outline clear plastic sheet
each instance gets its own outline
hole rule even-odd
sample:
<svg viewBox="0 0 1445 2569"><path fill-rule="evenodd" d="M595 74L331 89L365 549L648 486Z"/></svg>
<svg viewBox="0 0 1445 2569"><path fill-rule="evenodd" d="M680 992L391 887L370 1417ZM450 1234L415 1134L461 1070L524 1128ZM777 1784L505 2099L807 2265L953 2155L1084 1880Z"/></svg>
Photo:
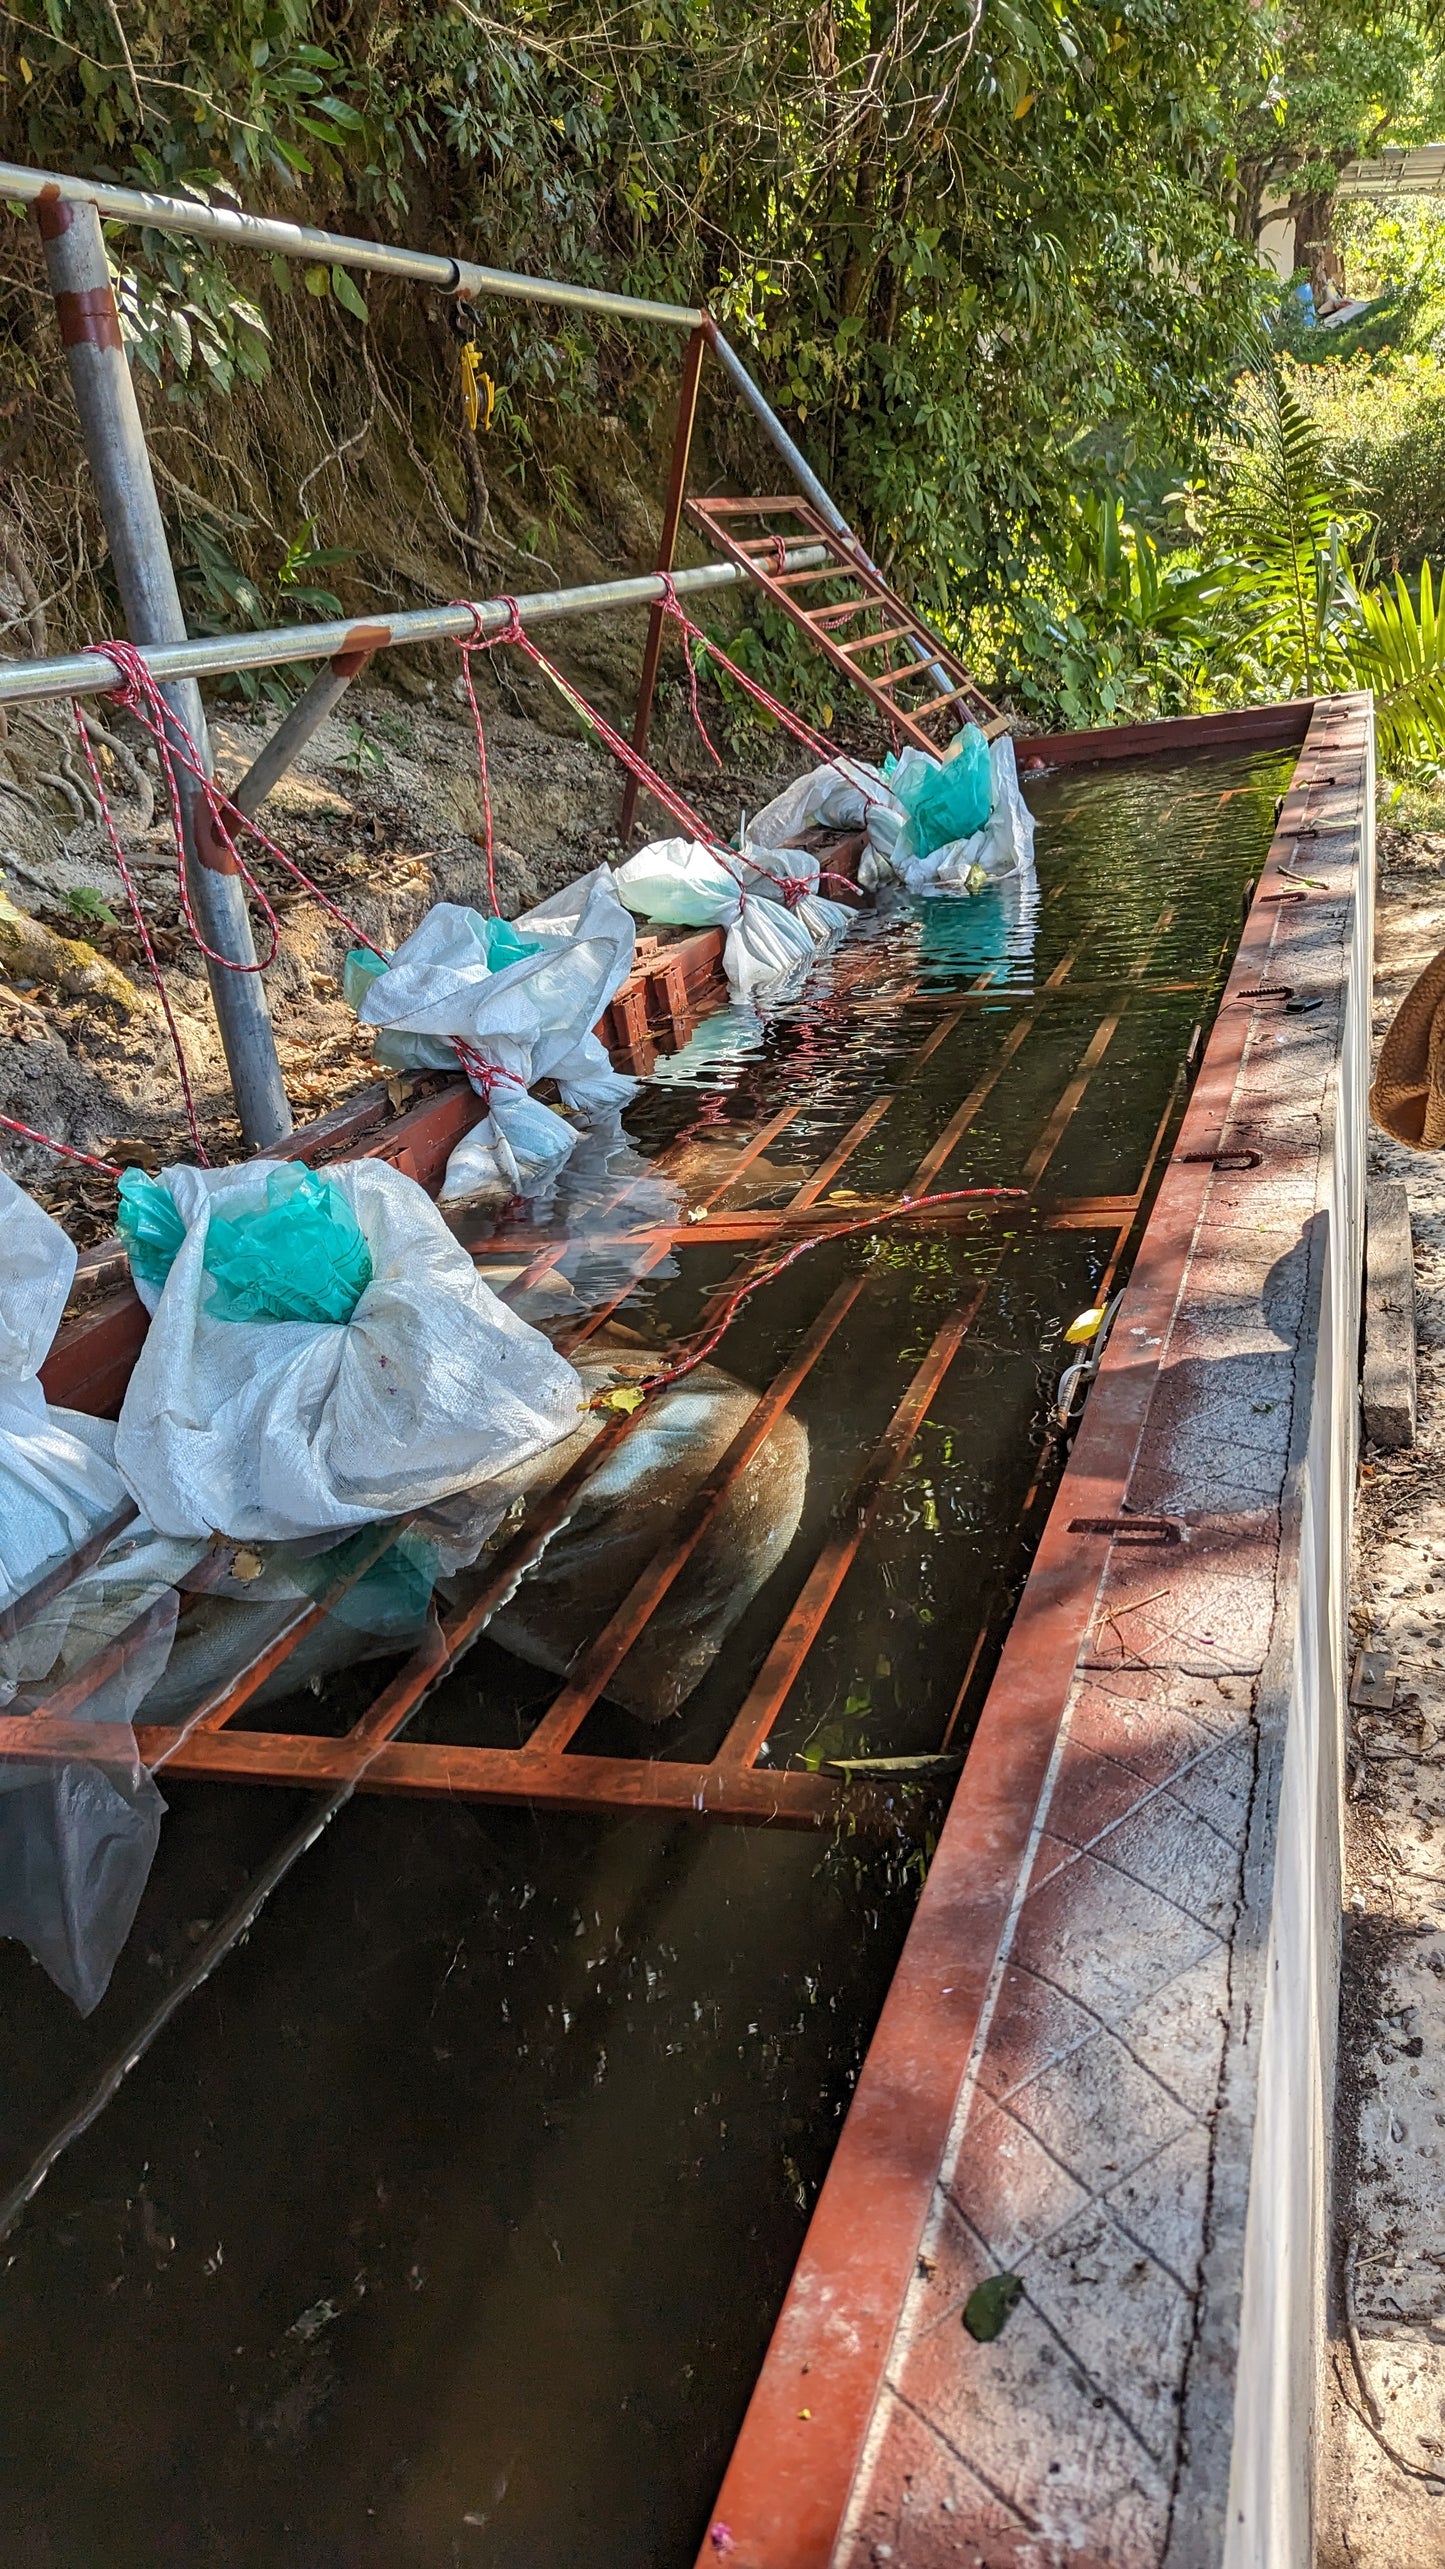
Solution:
<svg viewBox="0 0 1445 2569"><path fill-rule="evenodd" d="M132 1721L167 1666L181 1602L173 1581L194 1560L196 1547L162 1543L145 1534L120 1536L100 1562L27 1617L23 1603L9 1633L0 1632L0 1720L46 1719L42 1708L64 1688L67 1720L98 1736L87 1755L44 1754L28 1760L19 1749L0 1757L0 1934L21 1941L83 2015L90 2013L102 1997L131 1925L154 1858L165 1804L138 1755Z"/></svg>

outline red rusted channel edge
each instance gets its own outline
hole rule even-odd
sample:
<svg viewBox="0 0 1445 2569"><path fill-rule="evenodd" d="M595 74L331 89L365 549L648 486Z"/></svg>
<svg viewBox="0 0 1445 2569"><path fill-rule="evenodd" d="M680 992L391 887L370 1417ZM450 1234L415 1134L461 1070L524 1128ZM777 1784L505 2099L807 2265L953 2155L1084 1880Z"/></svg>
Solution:
<svg viewBox="0 0 1445 2569"><path fill-rule="evenodd" d="M1201 749L1304 742L1316 705L1314 699L1300 699L1211 715L1176 718L1016 741L1020 772L1040 764L1050 767L1112 761L1138 756L1159 757ZM1331 700L1321 699L1321 709Z"/></svg>
<svg viewBox="0 0 1445 2569"><path fill-rule="evenodd" d="M1172 1157L1137 1256L1130 1284L1009 1634L904 1948L719 2497L698 2569L825 2569L832 2559L890 2353L1011 1917L1026 1885L1038 1810L1059 1741L1076 1668L1109 1556L1108 1538L1069 1532L1078 1518L1118 1518L1135 1468L1172 1316L1213 1171L1207 1161L1225 1134L1254 1011L1232 1001L1247 988L1272 980L1271 947L1286 940L1293 909L1278 902L1279 867L1295 859L1304 794L1358 752L1336 744L1344 703L1272 710L1310 716L1303 748ZM1210 739L1238 741L1237 717L1226 717ZM1201 732L1195 723L1152 729Z"/></svg>

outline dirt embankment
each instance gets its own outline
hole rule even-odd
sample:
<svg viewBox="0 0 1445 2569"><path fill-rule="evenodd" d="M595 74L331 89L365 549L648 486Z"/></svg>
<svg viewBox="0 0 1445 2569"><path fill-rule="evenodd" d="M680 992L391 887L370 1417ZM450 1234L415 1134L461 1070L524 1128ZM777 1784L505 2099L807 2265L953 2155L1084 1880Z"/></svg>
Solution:
<svg viewBox="0 0 1445 2569"><path fill-rule="evenodd" d="M150 1166L191 1155L175 1061L110 849L83 792L84 770L65 748L61 712L14 718L0 752L0 884L21 921L0 900L0 1111L103 1157ZM383 948L395 948L439 897L487 906L476 740L453 659L435 679L412 672L352 690L263 808L265 826L346 915ZM490 662L476 676L488 740L498 897L509 916L621 851L615 828L622 775L543 678L522 663L493 675ZM277 953L265 977L288 1093L298 1122L324 1112L376 1074L370 1047L341 995L340 970L352 937L272 860L255 858L281 923ZM149 816L144 741L118 725L131 762L100 752L115 810L143 892L211 1156L237 1156L240 1146L202 958L178 913L173 843L162 805ZM758 754L746 769L714 769L696 744L669 742L668 771L724 837L801 762L757 733ZM81 1243L112 1227L114 1185L4 1133L0 1161L50 1205ZM222 781L236 783L277 717L269 710L214 715L213 734ZM70 827L63 832L54 812L62 797L50 776L71 785ZM674 826L653 810L659 833Z"/></svg>
<svg viewBox="0 0 1445 2569"><path fill-rule="evenodd" d="M1412 1207L1420 1361L1420 1415L1416 1447L1397 1454L1366 1447L1361 1465L1351 1619L1355 1641L1388 1654L1399 1676L1392 1709L1352 1712L1349 1737L1343 1980L1335 2141L1333 2304L1321 2486L1320 2569L1418 2569L1445 2559L1445 1155L1410 1152L1371 1132L1370 1175L1404 1180ZM1376 1043L1414 977L1445 944L1445 801L1386 797L1381 818L1375 993Z"/></svg>

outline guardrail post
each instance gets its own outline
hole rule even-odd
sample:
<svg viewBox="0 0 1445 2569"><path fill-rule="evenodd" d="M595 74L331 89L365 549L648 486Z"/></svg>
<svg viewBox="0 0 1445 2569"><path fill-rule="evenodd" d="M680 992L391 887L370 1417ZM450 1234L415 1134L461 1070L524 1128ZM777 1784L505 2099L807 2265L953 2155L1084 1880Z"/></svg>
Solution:
<svg viewBox="0 0 1445 2569"><path fill-rule="evenodd" d="M669 483L659 543L657 571L672 573L685 496L691 445L696 416L701 370L708 344L707 333L701 325L692 333L685 356ZM660 603L652 609L643 654L633 732L633 748L645 756L666 618L665 609ZM619 835L625 845L633 825L639 794L638 779L627 776L619 813Z"/></svg>
<svg viewBox="0 0 1445 2569"><path fill-rule="evenodd" d="M140 645L184 642L186 627L131 375L121 338L99 215L91 205L57 197L39 200L36 211L63 344L130 638ZM244 1138L251 1148L266 1148L293 1129L241 879L225 850L216 846L199 793L181 776L181 818L190 898L206 942L239 970L208 962L210 986ZM165 701L211 765L209 737L198 686L188 679L164 686Z"/></svg>

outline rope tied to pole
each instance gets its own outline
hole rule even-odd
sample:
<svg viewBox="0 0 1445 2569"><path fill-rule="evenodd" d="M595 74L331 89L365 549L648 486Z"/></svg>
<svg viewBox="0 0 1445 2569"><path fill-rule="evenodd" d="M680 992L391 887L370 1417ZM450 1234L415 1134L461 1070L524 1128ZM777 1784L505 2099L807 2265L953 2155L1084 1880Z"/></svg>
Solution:
<svg viewBox="0 0 1445 2569"><path fill-rule="evenodd" d="M238 836L248 836L329 913L352 940L386 960L376 942L211 778L189 729L168 705L142 653L129 642L114 640L86 647L89 654L110 661L122 674L122 686L107 692L108 700L131 714L155 744L164 779L175 854L178 906L188 934L206 961L235 973L261 974L269 967L278 949L281 925L264 887L239 851ZM209 830L264 915L270 935L265 954L250 964L220 953L202 934L190 897L182 822L181 774L197 787ZM200 1165L209 1165L179 1031L137 885L124 848L99 762L78 700L71 699L76 727L113 860L121 877L147 965L162 1008L176 1062L192 1144Z"/></svg>

